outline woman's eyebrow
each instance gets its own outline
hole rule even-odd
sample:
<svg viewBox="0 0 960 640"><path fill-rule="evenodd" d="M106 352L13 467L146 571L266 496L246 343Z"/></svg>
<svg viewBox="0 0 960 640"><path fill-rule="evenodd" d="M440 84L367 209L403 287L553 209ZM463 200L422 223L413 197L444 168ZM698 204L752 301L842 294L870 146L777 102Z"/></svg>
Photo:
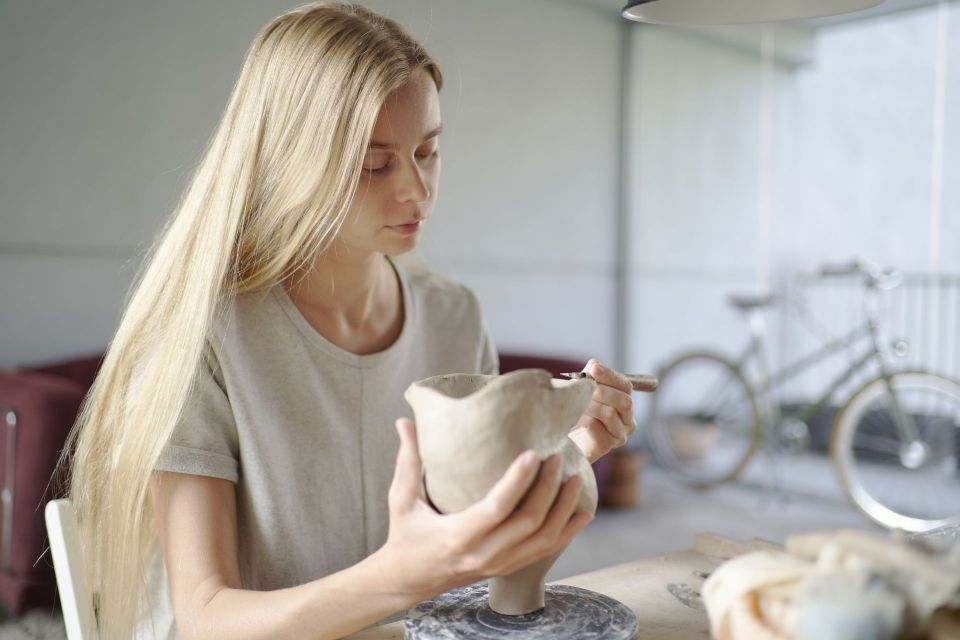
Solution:
<svg viewBox="0 0 960 640"><path fill-rule="evenodd" d="M383 142L371 141L369 147L370 148L385 149L395 149L397 145ZM422 143L438 135L442 132L443 126L442 123L428 133L421 142Z"/></svg>

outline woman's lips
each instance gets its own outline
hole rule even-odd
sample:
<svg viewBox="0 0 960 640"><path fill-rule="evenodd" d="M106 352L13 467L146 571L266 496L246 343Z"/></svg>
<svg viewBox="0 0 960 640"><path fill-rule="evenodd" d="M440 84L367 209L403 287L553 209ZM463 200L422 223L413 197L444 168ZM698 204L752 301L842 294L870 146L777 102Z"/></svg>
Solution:
<svg viewBox="0 0 960 640"><path fill-rule="evenodd" d="M389 225L388 228L394 231L403 235L408 235L416 233L419 229L422 221L417 221L412 223L399 225Z"/></svg>

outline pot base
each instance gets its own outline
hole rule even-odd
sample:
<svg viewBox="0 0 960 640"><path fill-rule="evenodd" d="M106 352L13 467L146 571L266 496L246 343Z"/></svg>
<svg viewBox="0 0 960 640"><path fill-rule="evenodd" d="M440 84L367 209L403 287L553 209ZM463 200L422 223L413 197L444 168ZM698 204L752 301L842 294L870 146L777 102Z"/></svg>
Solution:
<svg viewBox="0 0 960 640"><path fill-rule="evenodd" d="M589 638L599 640L632 640L638 632L638 622L634 613L621 602L599 593L566 585L546 585L545 608L525 615L512 616L495 613L488 605L488 588L486 582L453 590L411 608L404 623L404 638L410 640L450 640L465 638L480 640L510 638L523 638L533 640Z"/></svg>

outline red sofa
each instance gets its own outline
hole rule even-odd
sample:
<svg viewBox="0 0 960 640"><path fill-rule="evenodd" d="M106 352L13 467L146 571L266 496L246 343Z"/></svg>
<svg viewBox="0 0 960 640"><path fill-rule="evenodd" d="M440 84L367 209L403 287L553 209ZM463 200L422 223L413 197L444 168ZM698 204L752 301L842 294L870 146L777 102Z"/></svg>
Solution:
<svg viewBox="0 0 960 640"><path fill-rule="evenodd" d="M4 428L0 440L0 606L13 613L21 613L32 607L53 604L56 594L55 578L47 546L43 509L47 501L59 495L52 475L69 431L74 422L82 401L94 378L102 357L98 355L46 366L24 367L11 371L0 371L0 427Z"/></svg>

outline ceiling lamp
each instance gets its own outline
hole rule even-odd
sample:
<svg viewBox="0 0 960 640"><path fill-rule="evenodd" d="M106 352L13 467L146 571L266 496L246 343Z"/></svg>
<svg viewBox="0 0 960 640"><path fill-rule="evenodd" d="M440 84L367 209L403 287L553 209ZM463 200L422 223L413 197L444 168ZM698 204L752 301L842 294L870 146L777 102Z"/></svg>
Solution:
<svg viewBox="0 0 960 640"><path fill-rule="evenodd" d="M623 17L636 21L661 24L710 25L774 22L819 17L853 12L879 5L884 0L630 0L622 11Z"/></svg>

